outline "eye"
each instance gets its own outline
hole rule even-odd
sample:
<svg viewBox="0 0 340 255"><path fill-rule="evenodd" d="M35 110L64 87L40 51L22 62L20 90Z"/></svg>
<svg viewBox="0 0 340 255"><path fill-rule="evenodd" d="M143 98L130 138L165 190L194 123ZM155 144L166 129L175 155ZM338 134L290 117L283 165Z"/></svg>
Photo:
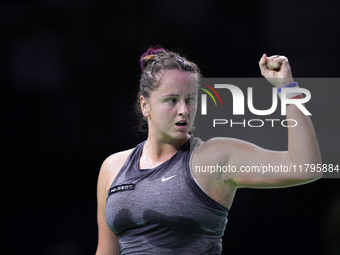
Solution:
<svg viewBox="0 0 340 255"><path fill-rule="evenodd" d="M171 103L176 103L178 100L175 98L168 98L166 101L166 102Z"/></svg>

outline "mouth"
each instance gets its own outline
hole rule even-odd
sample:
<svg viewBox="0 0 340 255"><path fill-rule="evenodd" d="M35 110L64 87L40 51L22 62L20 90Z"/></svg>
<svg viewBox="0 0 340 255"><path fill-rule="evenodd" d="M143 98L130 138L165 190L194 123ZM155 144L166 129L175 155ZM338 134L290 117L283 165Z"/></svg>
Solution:
<svg viewBox="0 0 340 255"><path fill-rule="evenodd" d="M180 121L175 124L177 126L175 127L182 128L186 128L188 126L188 122L186 121Z"/></svg>

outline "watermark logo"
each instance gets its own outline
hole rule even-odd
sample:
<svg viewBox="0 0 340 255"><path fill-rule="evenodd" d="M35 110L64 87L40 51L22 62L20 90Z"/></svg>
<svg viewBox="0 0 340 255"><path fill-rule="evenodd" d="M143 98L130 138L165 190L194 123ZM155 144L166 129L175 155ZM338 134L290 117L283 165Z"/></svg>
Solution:
<svg viewBox="0 0 340 255"><path fill-rule="evenodd" d="M202 115L206 115L207 113L207 96L206 94L202 94L201 97L201 103L202 101L201 108L201 113ZM211 90L217 97L222 107L222 102L220 97L216 90L214 88L207 84L199 82L196 83L198 83L205 86ZM213 100L215 105L216 107L217 105L216 101L215 99L211 92L206 89L202 88L203 87L198 87L198 89L200 89L207 93Z"/></svg>
<svg viewBox="0 0 340 255"><path fill-rule="evenodd" d="M311 99L311 93L307 89L301 88L291 88L287 87L281 89L281 115L286 115L286 104L294 104L302 111L304 115L313 115L302 105ZM227 89L231 92L233 100L233 115L244 115L244 104L245 98L243 93L241 89L234 85L230 84L216 84L213 86L217 89ZM272 87L272 104L270 108L266 110L259 110L254 108L253 101L253 88L248 86L247 91L247 103L249 111L254 114L260 116L269 115L273 113L277 108L278 101L277 97L277 89ZM202 93L201 98L201 115L207 115L207 95ZM292 99L286 97L293 92L297 92L305 94L304 98L296 98ZM210 89L218 98L222 107L222 102L220 97L216 90L211 86L207 84L199 83ZM213 100L216 106L218 106L215 99L211 92L204 88L198 87L200 89L206 92Z"/></svg>

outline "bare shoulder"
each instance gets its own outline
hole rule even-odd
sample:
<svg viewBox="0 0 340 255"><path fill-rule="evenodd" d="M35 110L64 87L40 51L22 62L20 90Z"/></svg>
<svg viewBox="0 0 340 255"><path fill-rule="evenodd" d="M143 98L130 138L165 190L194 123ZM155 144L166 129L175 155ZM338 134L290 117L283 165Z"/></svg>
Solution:
<svg viewBox="0 0 340 255"><path fill-rule="evenodd" d="M110 169L115 168L119 165L121 165L122 166L132 151L133 149L134 148L118 152L113 154L106 158L104 162L103 161L103 166Z"/></svg>
<svg viewBox="0 0 340 255"><path fill-rule="evenodd" d="M106 191L107 190L109 185L111 185L111 184L128 157L131 153L133 149L134 148L127 150L115 153L106 158L103 163L101 167L98 179L98 186L104 187Z"/></svg>
<svg viewBox="0 0 340 255"><path fill-rule="evenodd" d="M215 167L231 166L237 169L242 165L250 165L265 162L270 158L272 159L277 158L277 152L266 150L256 145L236 138L221 137L217 137L208 140L205 142L194 151L191 162L191 169L203 169L201 168L210 169ZM198 175L203 178L206 177L218 179L221 178L231 178L232 174L228 170L226 175L221 172L207 171Z"/></svg>
<svg viewBox="0 0 340 255"><path fill-rule="evenodd" d="M214 200L227 208L231 207L235 195L236 189L230 182L226 182L222 175L222 171L215 171L217 166L225 166L232 154L233 148L242 146L243 141L232 138L217 137L208 140L200 145L194 152L191 162L190 169L193 177L206 194Z"/></svg>
<svg viewBox="0 0 340 255"><path fill-rule="evenodd" d="M237 150L241 150L242 147L245 147L246 142L234 138L222 137L216 137L208 140L201 144L194 152L191 163L191 169L195 169L200 167L205 166L205 167L218 165L222 166L227 164L230 160L232 156ZM212 174L207 172L204 174L200 174L200 177L204 177L206 174L210 179Z"/></svg>

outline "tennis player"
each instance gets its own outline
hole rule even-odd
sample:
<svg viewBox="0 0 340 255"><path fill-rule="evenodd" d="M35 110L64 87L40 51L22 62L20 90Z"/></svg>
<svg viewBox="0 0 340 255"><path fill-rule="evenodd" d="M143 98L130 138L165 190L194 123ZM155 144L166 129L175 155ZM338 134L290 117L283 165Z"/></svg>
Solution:
<svg viewBox="0 0 340 255"><path fill-rule="evenodd" d="M227 222L227 216L238 188L273 188L286 187L308 183L321 177L321 173L307 171L295 172L269 172L264 175L241 172L242 167L263 165L284 166L322 163L318 143L311 120L294 104L286 106L287 119L295 119L299 125L288 128L288 151L267 150L245 141L224 137L218 137L205 141L190 135L197 107L197 91L191 86L196 86L201 76L198 66L177 53L156 46L147 50L141 57L141 73L138 106L142 120L147 126L147 140L139 144L134 148L116 153L108 157L102 165L98 180L98 217L99 235L96 255L133 254L178 254L222 254L222 238ZM264 54L258 62L262 75L277 88L299 86L294 81L287 57L277 55L268 57ZM194 173L195 166L210 166L233 166L236 172ZM298 99L302 95L290 95Z"/></svg>

